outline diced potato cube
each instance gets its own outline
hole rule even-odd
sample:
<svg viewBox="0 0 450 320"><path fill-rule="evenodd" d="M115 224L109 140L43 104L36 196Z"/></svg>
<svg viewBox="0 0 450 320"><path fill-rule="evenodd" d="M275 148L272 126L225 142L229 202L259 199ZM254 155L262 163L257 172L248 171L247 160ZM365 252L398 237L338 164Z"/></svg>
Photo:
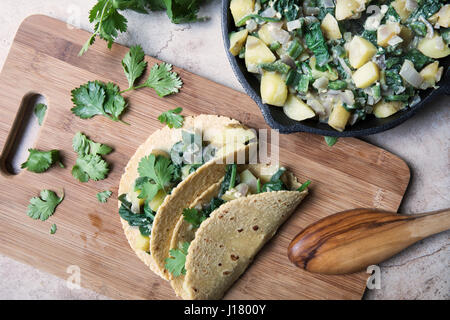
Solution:
<svg viewBox="0 0 450 320"><path fill-rule="evenodd" d="M402 22L405 22L412 12L406 7L406 4L407 0L396 0L391 3L392 6L400 17Z"/></svg>
<svg viewBox="0 0 450 320"><path fill-rule="evenodd" d="M297 121L303 121L303 120L315 117L315 113L312 108L305 103L294 95L290 93L283 108L284 113L290 118Z"/></svg>
<svg viewBox="0 0 450 320"><path fill-rule="evenodd" d="M153 199L149 202L149 206L152 210L156 212L160 206L163 202L167 194L162 189L158 191L158 192Z"/></svg>
<svg viewBox="0 0 450 320"><path fill-rule="evenodd" d="M230 47L229 52L230 50L231 54L235 56L238 55L242 48L248 35L248 30L246 29L241 30L241 31L233 33L230 37Z"/></svg>
<svg viewBox="0 0 450 320"><path fill-rule="evenodd" d="M390 116L394 114L400 110L403 106L403 102L399 101L393 101L387 102L383 100L379 102L374 106L373 113L377 118L385 118Z"/></svg>
<svg viewBox="0 0 450 320"><path fill-rule="evenodd" d="M262 63L268 63L276 61L276 57L263 41L253 36L248 36L247 38L245 56L245 61L248 72L258 73L259 71L258 65Z"/></svg>
<svg viewBox="0 0 450 320"><path fill-rule="evenodd" d="M250 14L253 12L255 4L255 0L231 0L230 7L231 12L235 23L237 26L237 24L241 19Z"/></svg>
<svg viewBox="0 0 450 320"><path fill-rule="evenodd" d="M386 47L389 45L388 43L391 38L395 36L400 34L401 30L401 25L397 22L391 22L389 21L385 24L380 26L377 31L377 43L379 46Z"/></svg>
<svg viewBox="0 0 450 320"><path fill-rule="evenodd" d="M281 76L281 75L275 72L264 72L264 73L261 79L261 92L262 102L272 105L282 107L287 99L287 95L288 91L285 82Z"/></svg>
<svg viewBox="0 0 450 320"><path fill-rule="evenodd" d="M318 79L322 77L325 77L332 81L336 80L338 79L338 75L337 70L333 68L333 72L332 72L329 70L325 71L321 71L316 68L316 60L315 56L314 56L310 58L309 62L310 68L311 66L312 75L314 79Z"/></svg>
<svg viewBox="0 0 450 320"><path fill-rule="evenodd" d="M337 0L336 2L336 6L335 15L337 20L344 20L351 17L356 15L357 13L361 12L365 9L365 5L363 4L367 1L362 0L358 1L359 0Z"/></svg>
<svg viewBox="0 0 450 320"><path fill-rule="evenodd" d="M247 169L240 173L240 182L243 183L247 184L249 187L249 191L253 194L255 194L257 191L257 179L252 173L250 170Z"/></svg>
<svg viewBox="0 0 450 320"><path fill-rule="evenodd" d="M325 37L330 40L334 40L341 39L342 37L337 21L334 16L329 13L328 13L323 20L321 25L321 29L324 34Z"/></svg>
<svg viewBox="0 0 450 320"><path fill-rule="evenodd" d="M144 236L138 233L134 239L134 248L138 250L142 250L146 252L150 251L149 250L149 244L150 240L148 236Z"/></svg>
<svg viewBox="0 0 450 320"><path fill-rule="evenodd" d="M356 87L361 88L363 89L368 87L377 81L380 77L380 73L378 65L371 61L369 61L355 72L353 73L352 78L356 86Z"/></svg>
<svg viewBox="0 0 450 320"><path fill-rule="evenodd" d="M336 104L333 109L329 117L328 121L328 125L335 129L336 130L342 132L345 128L351 115L351 113L344 108L342 104L342 102L339 102L341 103Z"/></svg>
<svg viewBox="0 0 450 320"><path fill-rule="evenodd" d="M241 126L226 126L221 132L216 134L209 140L212 144L217 146L229 144L244 144L251 140L256 139L256 134L254 130L249 130L248 128Z"/></svg>
<svg viewBox="0 0 450 320"><path fill-rule="evenodd" d="M267 24L262 25L258 31L258 35L261 40L267 45L269 46L276 41L273 37L272 34L274 33L271 31L271 27L272 28L270 24L266 23Z"/></svg>
<svg viewBox="0 0 450 320"><path fill-rule="evenodd" d="M421 40L418 45L418 50L422 52L426 56L436 59L443 58L450 54L450 50L449 45L445 44L442 38L436 30L432 39L426 37Z"/></svg>
<svg viewBox="0 0 450 320"><path fill-rule="evenodd" d="M375 54L377 51L376 47L369 41L359 36L354 36L349 45L349 49L348 53L349 57L349 61L352 67L356 69L359 68L369 61Z"/></svg>
<svg viewBox="0 0 450 320"><path fill-rule="evenodd" d="M426 89L434 86L440 79L440 75L441 75L438 61L429 64L420 71L420 75L422 76L423 80L423 82L420 88L422 89Z"/></svg>

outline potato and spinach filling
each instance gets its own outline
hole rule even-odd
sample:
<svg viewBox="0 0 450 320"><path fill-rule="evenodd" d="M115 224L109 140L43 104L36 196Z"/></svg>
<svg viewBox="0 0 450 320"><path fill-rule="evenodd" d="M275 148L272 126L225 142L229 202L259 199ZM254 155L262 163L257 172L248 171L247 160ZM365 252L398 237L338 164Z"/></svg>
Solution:
<svg viewBox="0 0 450 320"><path fill-rule="evenodd" d="M142 238L142 247L144 251L148 251L149 238L156 213L166 197L183 180L202 165L215 157L217 151L216 147L202 140L202 133L193 133L182 130L182 140L174 144L169 153L159 150L155 150L149 155L140 160L138 168L139 177L135 181L131 192L120 196L121 205L119 209L119 213L122 218L128 222L130 226L138 227Z"/></svg>
<svg viewBox="0 0 450 320"><path fill-rule="evenodd" d="M339 131L344 131L346 127L364 119L370 115L380 118L386 118L397 112L420 102L420 90L435 88L444 71L438 60L450 56L450 5L443 0L279 0L231 0L230 8L237 30L230 35L230 53L244 59L247 70L255 75L260 81L260 91L263 103L281 107L289 118L298 121L314 118Z"/></svg>

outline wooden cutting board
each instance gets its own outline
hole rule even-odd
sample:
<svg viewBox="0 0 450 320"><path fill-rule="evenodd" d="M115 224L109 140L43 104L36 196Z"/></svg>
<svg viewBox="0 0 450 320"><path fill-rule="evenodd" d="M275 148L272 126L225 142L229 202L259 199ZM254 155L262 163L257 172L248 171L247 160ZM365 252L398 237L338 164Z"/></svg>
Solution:
<svg viewBox="0 0 450 320"><path fill-rule="evenodd" d="M72 265L80 266L81 273L81 285L113 298L138 299L171 299L176 298L169 284L154 274L138 259L130 248L122 231L117 208L117 188L124 167L137 148L153 131L162 127L156 118L161 112L177 107L183 107L183 115L193 115L203 113L231 116L254 128L268 128L263 119L257 106L248 96L181 69L175 68L185 83L181 93L161 99L149 88L129 94L129 110L123 118L129 125L114 122L100 116L84 121L70 113L71 103L70 90L90 80L112 81L126 89L127 84L120 62L128 49L117 44L109 51L103 41L99 41L82 57L76 56L88 35L86 31L68 29L65 23L43 16L31 16L23 22L16 36L0 77L0 148L1 152L0 201L0 252L64 279L68 278L67 268ZM409 170L404 161L382 149L353 138L342 139L333 147L328 147L322 137L309 134L280 135L280 151L281 163L290 168L301 180L312 179L311 193L298 209L257 256L254 262L226 295L226 299L360 299L364 291L368 274L364 273L342 276L328 276L311 274L294 267L287 258L287 244L301 229L321 218L338 211L360 207L373 207L397 211L410 178ZM45 173L37 174L25 170L14 176L6 171L6 162L24 114L23 101L35 93L46 97L49 106L45 120L39 131L35 147L44 150L61 149L66 169L55 166ZM71 169L77 157L71 146L73 135L80 130L94 140L114 147L114 152L105 158L113 167L108 179L96 182L80 183L71 176ZM66 197L53 216L45 222L32 220L25 214L30 197L37 196L42 189L49 189L59 192L63 187ZM110 190L115 193L105 205L96 200L96 192ZM49 229L52 223L57 223L57 233L50 236ZM159 61L148 56L149 67Z"/></svg>

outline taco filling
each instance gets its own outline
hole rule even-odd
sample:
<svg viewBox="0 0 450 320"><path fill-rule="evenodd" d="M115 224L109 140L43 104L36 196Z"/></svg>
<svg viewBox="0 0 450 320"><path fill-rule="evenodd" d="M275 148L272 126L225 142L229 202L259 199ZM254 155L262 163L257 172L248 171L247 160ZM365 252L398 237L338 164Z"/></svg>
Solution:
<svg viewBox="0 0 450 320"><path fill-rule="evenodd" d="M234 281L232 277L214 289L217 284L211 285L205 285L205 288L192 293L185 275L190 273L198 273L194 270L190 270L186 263L189 254L194 262L199 257L211 254L207 252L198 252L194 253L188 250L191 244L197 242L198 232L209 219L217 221L209 221L209 224L217 224L218 219L222 219L225 214L230 215L232 223L252 215L251 210L244 210L235 217L233 215L234 209L242 208L241 203L249 202L251 198L253 203L265 198L268 193L276 193L279 197L275 198L277 204L291 197L294 205L278 210L278 213L270 214L272 220L267 228L261 229L263 233L271 230L264 239L270 238L278 226L285 219L276 216L280 214L287 217L306 194L310 180L303 184L298 183L294 176L283 167L259 165L240 165L232 164L227 166L225 176L218 182L214 184L207 190L189 207L183 210L183 215L178 222L172 237L170 255L166 260L165 268L171 273L171 284L177 294L186 299L207 298L217 298L221 296L228 286ZM232 252L236 248L231 248L221 241L221 249L230 250L229 255L237 261L239 256L244 263L249 262L258 249L250 240L246 249L247 254ZM233 234L226 234L222 229L215 234L205 233L211 244L221 237L219 233L224 232L224 237L232 238ZM240 275L245 269L237 270L235 266L229 265L223 273ZM241 221L237 230L238 235L243 234L245 222ZM219 260L215 262L215 266L226 266ZM289 197L282 193L277 191L288 191ZM230 209L224 211L225 203ZM255 234L257 239L261 239L260 235ZM261 212L260 218L265 214ZM218 279L217 275L212 277Z"/></svg>
<svg viewBox="0 0 450 320"><path fill-rule="evenodd" d="M182 128L175 129L167 127L157 130L139 147L128 163L122 176L119 187L119 213L127 240L139 258L155 272L161 275L151 253L151 236L158 219L157 214L164 206L169 207L164 211L171 211L169 197L173 194L175 189L183 189L177 192L188 198L186 190L192 188L196 189L195 197L200 194L212 183L205 180L205 185L197 184L192 187L193 173L206 164L211 167L214 159L221 157L229 152L256 144L256 135L254 131L247 128L236 120L225 117L210 115L200 115L193 117L186 117ZM185 186L180 186L184 182Z"/></svg>

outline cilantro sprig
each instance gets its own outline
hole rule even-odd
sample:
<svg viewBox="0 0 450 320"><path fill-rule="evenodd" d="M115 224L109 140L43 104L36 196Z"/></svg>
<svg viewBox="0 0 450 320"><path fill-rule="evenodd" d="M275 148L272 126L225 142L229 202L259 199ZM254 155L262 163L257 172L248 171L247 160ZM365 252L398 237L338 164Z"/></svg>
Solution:
<svg viewBox="0 0 450 320"><path fill-rule="evenodd" d="M164 112L159 116L158 115L158 120L162 123L166 123L169 128L181 128L183 124L184 118L180 113L181 113L183 108L180 107Z"/></svg>
<svg viewBox="0 0 450 320"><path fill-rule="evenodd" d="M39 219L43 221L47 220L51 216L52 216L57 206L63 201L64 197L64 190L61 197L58 197L54 191L48 190L42 190L39 197L34 197L30 199L30 203L27 210L27 215L35 220Z"/></svg>
<svg viewBox="0 0 450 320"><path fill-rule="evenodd" d="M175 170L175 168L171 160L161 155L156 156L152 154L141 159L138 166L139 177L135 184L135 189L141 191L138 197L142 199L146 199L148 201L152 200L155 195L161 190L165 193L167 193L167 188L171 183Z"/></svg>
<svg viewBox="0 0 450 320"><path fill-rule="evenodd" d="M58 162L62 168L63 166L60 161L60 157L59 150L44 151L36 149L31 148L27 151L29 151L29 155L26 161L21 164L21 168L26 169L32 172L41 173L46 171L54 164Z"/></svg>
<svg viewBox="0 0 450 320"><path fill-rule="evenodd" d="M102 115L114 121L118 121L125 122L119 119L128 106L126 99L121 95L127 92L144 88L153 88L159 96L162 97L178 92L182 86L182 82L178 74L172 71L172 65L166 63L154 64L150 71L149 76L145 82L140 85L136 85L136 81L143 75L147 67L147 62L144 60L145 56L141 46L138 45L131 48L122 61L122 66L129 85L127 89L121 91L118 85L111 82L107 83L100 81L90 81L71 91L73 105L75 106L70 111L82 119L89 119L97 115Z"/></svg>
<svg viewBox="0 0 450 320"><path fill-rule="evenodd" d="M81 49L79 55L83 55L95 41L97 36L106 41L109 49L117 37L119 33L127 32L128 20L122 15L120 11L127 10L132 10L143 14L153 11L166 10L168 16L173 23L184 23L204 20L197 16L200 6L203 0L140 0L98 0L89 13L89 21L94 24L94 32Z"/></svg>
<svg viewBox="0 0 450 320"><path fill-rule="evenodd" d="M98 201L102 203L106 203L109 198L112 194L112 192L108 190L107 190L97 193L96 198L97 196Z"/></svg>
<svg viewBox="0 0 450 320"><path fill-rule="evenodd" d="M95 142L89 139L79 131L74 137L72 143L74 150L78 155L76 162L72 169L72 175L81 182L86 182L90 179L96 181L105 179L109 171L109 164L100 156L108 154L112 151L112 148L106 145Z"/></svg>
<svg viewBox="0 0 450 320"><path fill-rule="evenodd" d="M190 243L188 242L184 242L181 248L177 249L173 249L169 251L170 257L165 259L165 267L173 276L177 277L181 275L181 274L185 275L186 273L185 265L189 247Z"/></svg>
<svg viewBox="0 0 450 320"><path fill-rule="evenodd" d="M207 217L203 212L202 210L198 210L194 208L185 208L183 211L184 220L192 224L193 228L199 228L200 224L207 219Z"/></svg>
<svg viewBox="0 0 450 320"><path fill-rule="evenodd" d="M47 105L43 104L44 103L40 103L36 105L34 109L34 113L38 119L38 122L41 127L44 118L46 113L47 107Z"/></svg>

